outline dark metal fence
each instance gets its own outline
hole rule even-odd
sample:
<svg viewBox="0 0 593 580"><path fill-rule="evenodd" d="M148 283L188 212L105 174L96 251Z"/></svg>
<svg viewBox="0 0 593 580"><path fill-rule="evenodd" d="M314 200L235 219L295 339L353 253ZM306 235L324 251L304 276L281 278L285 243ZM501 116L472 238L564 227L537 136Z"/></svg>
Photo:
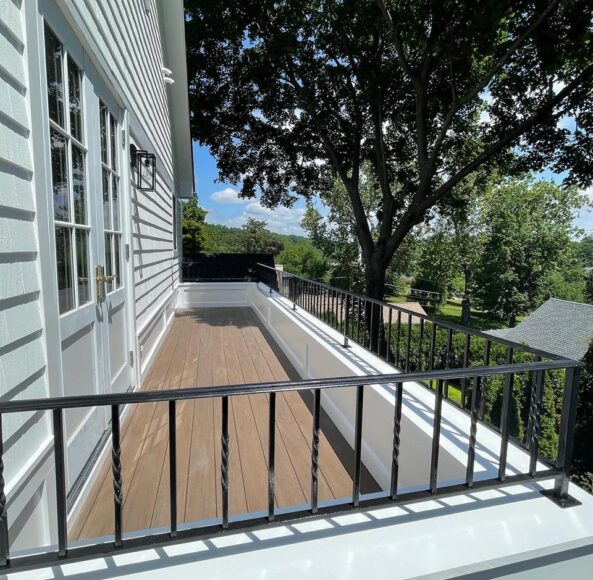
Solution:
<svg viewBox="0 0 593 580"><path fill-rule="evenodd" d="M351 340L364 347L394 366L406 372L500 364L559 359L557 355L477 330L439 320L399 305L378 300L289 273L260 263L257 267L257 279L266 285L270 292L277 292L291 301L294 309L298 307L312 314L342 334L345 348ZM470 386L467 379L454 384L449 381L444 385L444 397L449 400L454 393L461 408L470 409ZM479 411L482 419L485 410L483 405ZM512 377L507 381L509 390L512 385ZM536 391L536 385L533 381L531 390Z"/></svg>
<svg viewBox="0 0 593 580"><path fill-rule="evenodd" d="M391 374L238 385L0 402L0 568L11 569L47 565L72 559L104 555L123 550L152 546L175 540L206 537L228 530L237 530L268 525L272 521L290 521L321 514L379 506L395 502L408 503L511 484L555 479L550 497L564 507L572 503L568 491L581 364L460 326L433 320L421 314L260 265L256 272L269 293L279 292L290 300L294 309L302 308L317 316L342 333L344 346L355 340L405 371ZM51 412L53 421L58 546L54 549L11 558L3 463L2 420L7 413ZM114 526L113 538L92 544L69 543L67 521L64 423L64 410L97 406L111 407L111 430ZM120 439L120 415L124 405L168 402L169 483L170 526L168 531L146 531L126 537L123 524L126 516L123 501L124 480ZM222 516L217 522L177 525L177 401L205 399L220 399L221 424L220 491L222 502ZM229 516L229 479L233 460L229 430L229 398L264 393L269 394L267 469L268 513L244 515L236 519ZM313 391L311 447L311 492L309 504L278 512L275 507L276 395L286 391ZM353 388L355 396L355 429L353 455L353 484L351 497L329 503L320 502L318 498L321 390ZM392 386L395 399L393 427L384 436L393 440L390 489L368 496L360 492L363 437L363 410L366 388L377 384ZM434 390L435 398L430 465L430 475L425 491L406 492L399 489L400 449L417 443L401 437L402 402L410 383L422 383ZM465 482L453 485L438 485L441 416L450 385L458 385L462 393L460 406L469 416L468 445ZM479 479L475 477L477 425L482 422L486 381L502 380L503 389L500 427L494 427L500 434L497 476ZM561 410L558 442L553 462L540 453L542 420L547 411L542 404L543 386L547 375L562 372L564 384L557 403ZM513 377L527 376L531 386L528 433L525 441L515 441L510 432ZM509 474L506 466L510 443L521 446L529 456L528 469L522 474ZM464 347L461 368L455 368L450 359L455 334L461 335ZM484 340L484 359L472 360L472 340ZM505 358L500 364L491 364L495 344L504 346ZM437 338L444 331L445 355L437 357ZM379 324L381 339L375 345L369 335L379 332L371 324ZM517 352L528 353L533 359L519 362L514 357ZM429 350L418 347L427 341ZM413 319L420 320L413 331Z"/></svg>
<svg viewBox="0 0 593 580"><path fill-rule="evenodd" d="M258 262L269 267L274 267L274 257L270 254L208 253L200 253L192 255L184 255L181 264L181 278L183 282L214 281L235 281L254 280Z"/></svg>
<svg viewBox="0 0 593 580"><path fill-rule="evenodd" d="M560 503L568 501L568 477L570 472L578 381L579 363L567 360L552 360L502 366L436 370L422 372L211 387L13 401L0 403L0 434L2 418L5 414L44 411L52 412L54 440L58 547L54 550L11 558L2 462L0 462L0 566L9 569L47 565L72 559L110 554L120 550L152 546L176 539L185 539L209 536L225 530L236 530L265 525L274 520L285 522L308 517L312 514L325 514L398 502L408 503L511 484L555 479L553 495ZM480 381L496 375L507 377L517 373L529 373L541 376L556 369L566 370L566 379L562 403L562 422L556 463L550 464L539 455L539 426L541 419L541 406L534 408L534 426L529 453L529 470L522 474L507 474L506 460L509 443L508 431L502 431L498 477L476 480L474 474ZM96 406L111 407L111 429L114 526L113 539L90 545L69 545L67 526L63 412L68 409L88 408ZM168 532L144 532L140 535L127 538L123 534L125 515L123 500L123 463L120 444L120 413L123 405L168 402L169 476L170 523ZM176 403L188 399L221 399L221 480L222 516L217 523L179 527L177 520L177 500ZM267 513L234 519L229 517L229 488L230 466L233 460L228 430L230 397L269 393L268 502ZM294 510L277 513L274 502L275 490L276 394L286 391L313 391L313 424L311 438L311 493L309 507L295 506ZM351 497L341 502L322 504L318 501L320 414L321 390L350 387L356 390L353 485ZM402 402L407 383L433 380L437 384L432 449L430 459L430 480L425 491L402 492L399 487L399 459L402 446L416 444L401 437ZM393 446L390 489L366 498L360 487L362 458L363 410L366 387L375 384L394 386L395 403L393 431L386 432L384 437L391 437ZM444 382L453 380L467 380L472 386L472 406L465 482L457 485L438 486L439 455Z"/></svg>

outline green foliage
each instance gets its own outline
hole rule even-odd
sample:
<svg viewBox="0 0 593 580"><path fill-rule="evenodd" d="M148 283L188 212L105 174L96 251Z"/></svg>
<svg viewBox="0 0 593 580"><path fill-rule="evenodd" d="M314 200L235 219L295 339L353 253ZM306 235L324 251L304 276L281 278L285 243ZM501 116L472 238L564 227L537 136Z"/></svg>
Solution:
<svg viewBox="0 0 593 580"><path fill-rule="evenodd" d="M309 244L301 244L287 243L282 251L276 258L277 263L283 265L285 271L312 279L318 280L323 278L327 271L327 262L316 248Z"/></svg>
<svg viewBox="0 0 593 580"><path fill-rule="evenodd" d="M429 365L432 322L426 322L422 331L419 324L412 324L410 332L411 339L408 358L407 340L408 326L404 317L398 340L397 325L392 323L391 334L388 325L385 326L385 336L389 338L391 354L390 360L397 361L399 368L407 368L411 371L427 370ZM557 452L562 393L564 381L564 371L553 370L546 373L542 404L540 448L543 454L554 460ZM516 438L525 442L528 428L532 384L532 376L527 373L516 373L513 378L511 405L511 435ZM436 327L433 369L465 367L465 355L466 335L453 332L450 352L447 358L448 330L441 327ZM485 420L496 426L500 426L501 414L504 386L504 377L499 374L483 380L486 392L484 407ZM471 337L468 366L472 367L483 366L485 359L486 340L478 337ZM506 363L507 349L503 344L491 343L490 366L498 366ZM447 386L452 400L461 402L462 381L453 381ZM536 359L533 355L515 350L513 357L513 363L532 362ZM472 385L468 380L465 384L466 390L466 407L470 408Z"/></svg>
<svg viewBox="0 0 593 580"><path fill-rule="evenodd" d="M192 134L216 155L221 181L240 183L242 196L252 197L259 191L265 206L293 203L296 196L310 198L333 187L336 175L347 192L347 209L354 217L361 262L365 265L368 293L381 294L387 266L411 230L424 221L431 209L450 197L462 180L483 168L519 173L551 166L569 182L587 186L593 176L591 157L593 123L591 41L591 2L564 0L546 4L524 0L504 0L484 3L477 11L473 0L444 1L362 0L358 2L328 2L320 0L186 0L185 5ZM376 204L365 206L360 176L364 167L370 167L381 194ZM562 115L576 119L576 130L568 131L557 121Z"/></svg>
<svg viewBox="0 0 593 580"><path fill-rule="evenodd" d="M575 230L573 224L574 210L583 204L583 197L573 188L563 188L551 182L516 181L507 181L491 190L483 201L482 218L485 240L475 274L476 297L483 310L491 312L513 325L519 315L527 313L544 300L554 286L554 279L558 280L559 273L572 265L572 252L571 237Z"/></svg>
<svg viewBox="0 0 593 580"><path fill-rule="evenodd" d="M183 250L184 254L195 254L203 251L206 244L205 219L207 212L198 206L197 197L194 196L182 205L182 236Z"/></svg>
<svg viewBox="0 0 593 580"><path fill-rule="evenodd" d="M577 411L577 424L575 436L574 459L574 467L573 472L576 474L579 484L584 484L589 491L593 492L593 447L592 443L593 439L593 341L584 359L585 367L582 372L580 386L579 401Z"/></svg>
<svg viewBox="0 0 593 580"><path fill-rule="evenodd" d="M590 304L593 304L593 270L589 270L586 274L585 278L585 282L584 297L585 301Z"/></svg>
<svg viewBox="0 0 593 580"><path fill-rule="evenodd" d="M575 246L576 255L578 259L583 267L588 268L593 267L593 235L585 235L579 242L575 242Z"/></svg>
<svg viewBox="0 0 593 580"><path fill-rule="evenodd" d="M237 241L240 253L259 254L271 254L276 256L282 251L284 247L283 243L276 238L266 229L267 223L253 218L248 218L241 228Z"/></svg>

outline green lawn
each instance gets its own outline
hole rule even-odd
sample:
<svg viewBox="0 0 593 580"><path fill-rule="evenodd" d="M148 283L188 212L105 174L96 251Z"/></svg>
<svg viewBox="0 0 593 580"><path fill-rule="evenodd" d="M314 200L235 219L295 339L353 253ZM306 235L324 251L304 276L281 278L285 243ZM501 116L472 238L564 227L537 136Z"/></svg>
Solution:
<svg viewBox="0 0 593 580"><path fill-rule="evenodd" d="M386 297L386 301L389 302L399 303L406 302L407 300L407 296L405 295L394 295L396 296L392 296Z"/></svg>
<svg viewBox="0 0 593 580"><path fill-rule="evenodd" d="M472 309L468 326L477 330L485 330L508 327L506 323L488 313ZM427 308L427 312L436 318L449 322L459 324L461 319L461 303L456 301L450 300L434 313L433 309ZM517 322L520 322L525 317L518 317Z"/></svg>

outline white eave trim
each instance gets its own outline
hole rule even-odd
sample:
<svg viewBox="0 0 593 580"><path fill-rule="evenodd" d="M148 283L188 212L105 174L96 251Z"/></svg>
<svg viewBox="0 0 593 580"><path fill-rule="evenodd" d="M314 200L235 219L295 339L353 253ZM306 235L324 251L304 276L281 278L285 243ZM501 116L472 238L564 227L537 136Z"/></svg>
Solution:
<svg viewBox="0 0 593 580"><path fill-rule="evenodd" d="M187 73L185 31L185 21L183 0L157 0L162 43L164 55L164 66L172 71L172 77L175 83L166 85L169 99L169 111L172 129L172 142L174 155L176 192L177 198L188 199L192 197L194 189L193 158L189 119L188 78Z"/></svg>

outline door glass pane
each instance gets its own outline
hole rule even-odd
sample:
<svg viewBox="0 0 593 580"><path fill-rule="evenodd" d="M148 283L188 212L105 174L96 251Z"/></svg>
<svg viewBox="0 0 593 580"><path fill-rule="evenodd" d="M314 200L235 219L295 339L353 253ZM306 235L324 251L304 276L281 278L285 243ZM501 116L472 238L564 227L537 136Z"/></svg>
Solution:
<svg viewBox="0 0 593 580"><path fill-rule="evenodd" d="M48 117L64 128L64 88L62 68L63 56L63 49L62 45L50 29L46 24L45 29L46 69L49 115Z"/></svg>
<svg viewBox="0 0 593 580"><path fill-rule="evenodd" d="M87 224L85 186L85 153L73 144L72 147L72 177L74 201L74 210L75 222L79 224Z"/></svg>
<svg viewBox="0 0 593 580"><path fill-rule="evenodd" d="M112 256L112 246L111 242L112 238L112 234L105 233L105 276L111 276L115 273L113 271ZM112 282L108 281L106 284L106 292L110 292L113 288Z"/></svg>
<svg viewBox="0 0 593 580"><path fill-rule="evenodd" d="M103 186L103 203L104 225L104 229L111 229L110 203L109 196L109 188L110 174L109 170L103 169L102 173L103 179L102 178Z"/></svg>
<svg viewBox="0 0 593 580"><path fill-rule="evenodd" d="M113 230L119 231L120 227L119 210L118 180L117 176L112 175L112 190L113 226Z"/></svg>
<svg viewBox="0 0 593 580"><path fill-rule="evenodd" d="M70 203L68 185L67 146L66 140L56 129L51 129L50 133L51 149L51 162L54 204L54 216L56 220L65 221L70 221Z"/></svg>
<svg viewBox="0 0 593 580"><path fill-rule="evenodd" d="M70 132L72 136L80 142L82 142L82 109L81 94L82 72L70 58L68 58L68 75L70 122Z"/></svg>
<svg viewBox="0 0 593 580"><path fill-rule="evenodd" d="M58 289L59 312L64 313L74 308L74 298L73 275L72 259L71 236L71 231L69 228L57 226L56 229L56 255L57 267Z"/></svg>
<svg viewBox="0 0 593 580"><path fill-rule="evenodd" d="M114 276L115 274L114 287L116 288L121 287L122 283L120 276L121 275L120 260L120 245L121 235L113 235L114 251Z"/></svg>
<svg viewBox="0 0 593 580"><path fill-rule="evenodd" d="M100 106L100 128L101 150L101 161L106 164L108 164L107 134L107 127L106 122L107 110L104 104L101 101Z"/></svg>
<svg viewBox="0 0 593 580"><path fill-rule="evenodd" d="M117 170L117 125L116 121L113 116L109 115L110 121L110 133L111 155L111 166L115 172Z"/></svg>
<svg viewBox="0 0 593 580"><path fill-rule="evenodd" d="M89 302L90 298L89 262L88 251L88 232L85 230L76 229L76 248L77 262L78 284L78 299L79 305Z"/></svg>

